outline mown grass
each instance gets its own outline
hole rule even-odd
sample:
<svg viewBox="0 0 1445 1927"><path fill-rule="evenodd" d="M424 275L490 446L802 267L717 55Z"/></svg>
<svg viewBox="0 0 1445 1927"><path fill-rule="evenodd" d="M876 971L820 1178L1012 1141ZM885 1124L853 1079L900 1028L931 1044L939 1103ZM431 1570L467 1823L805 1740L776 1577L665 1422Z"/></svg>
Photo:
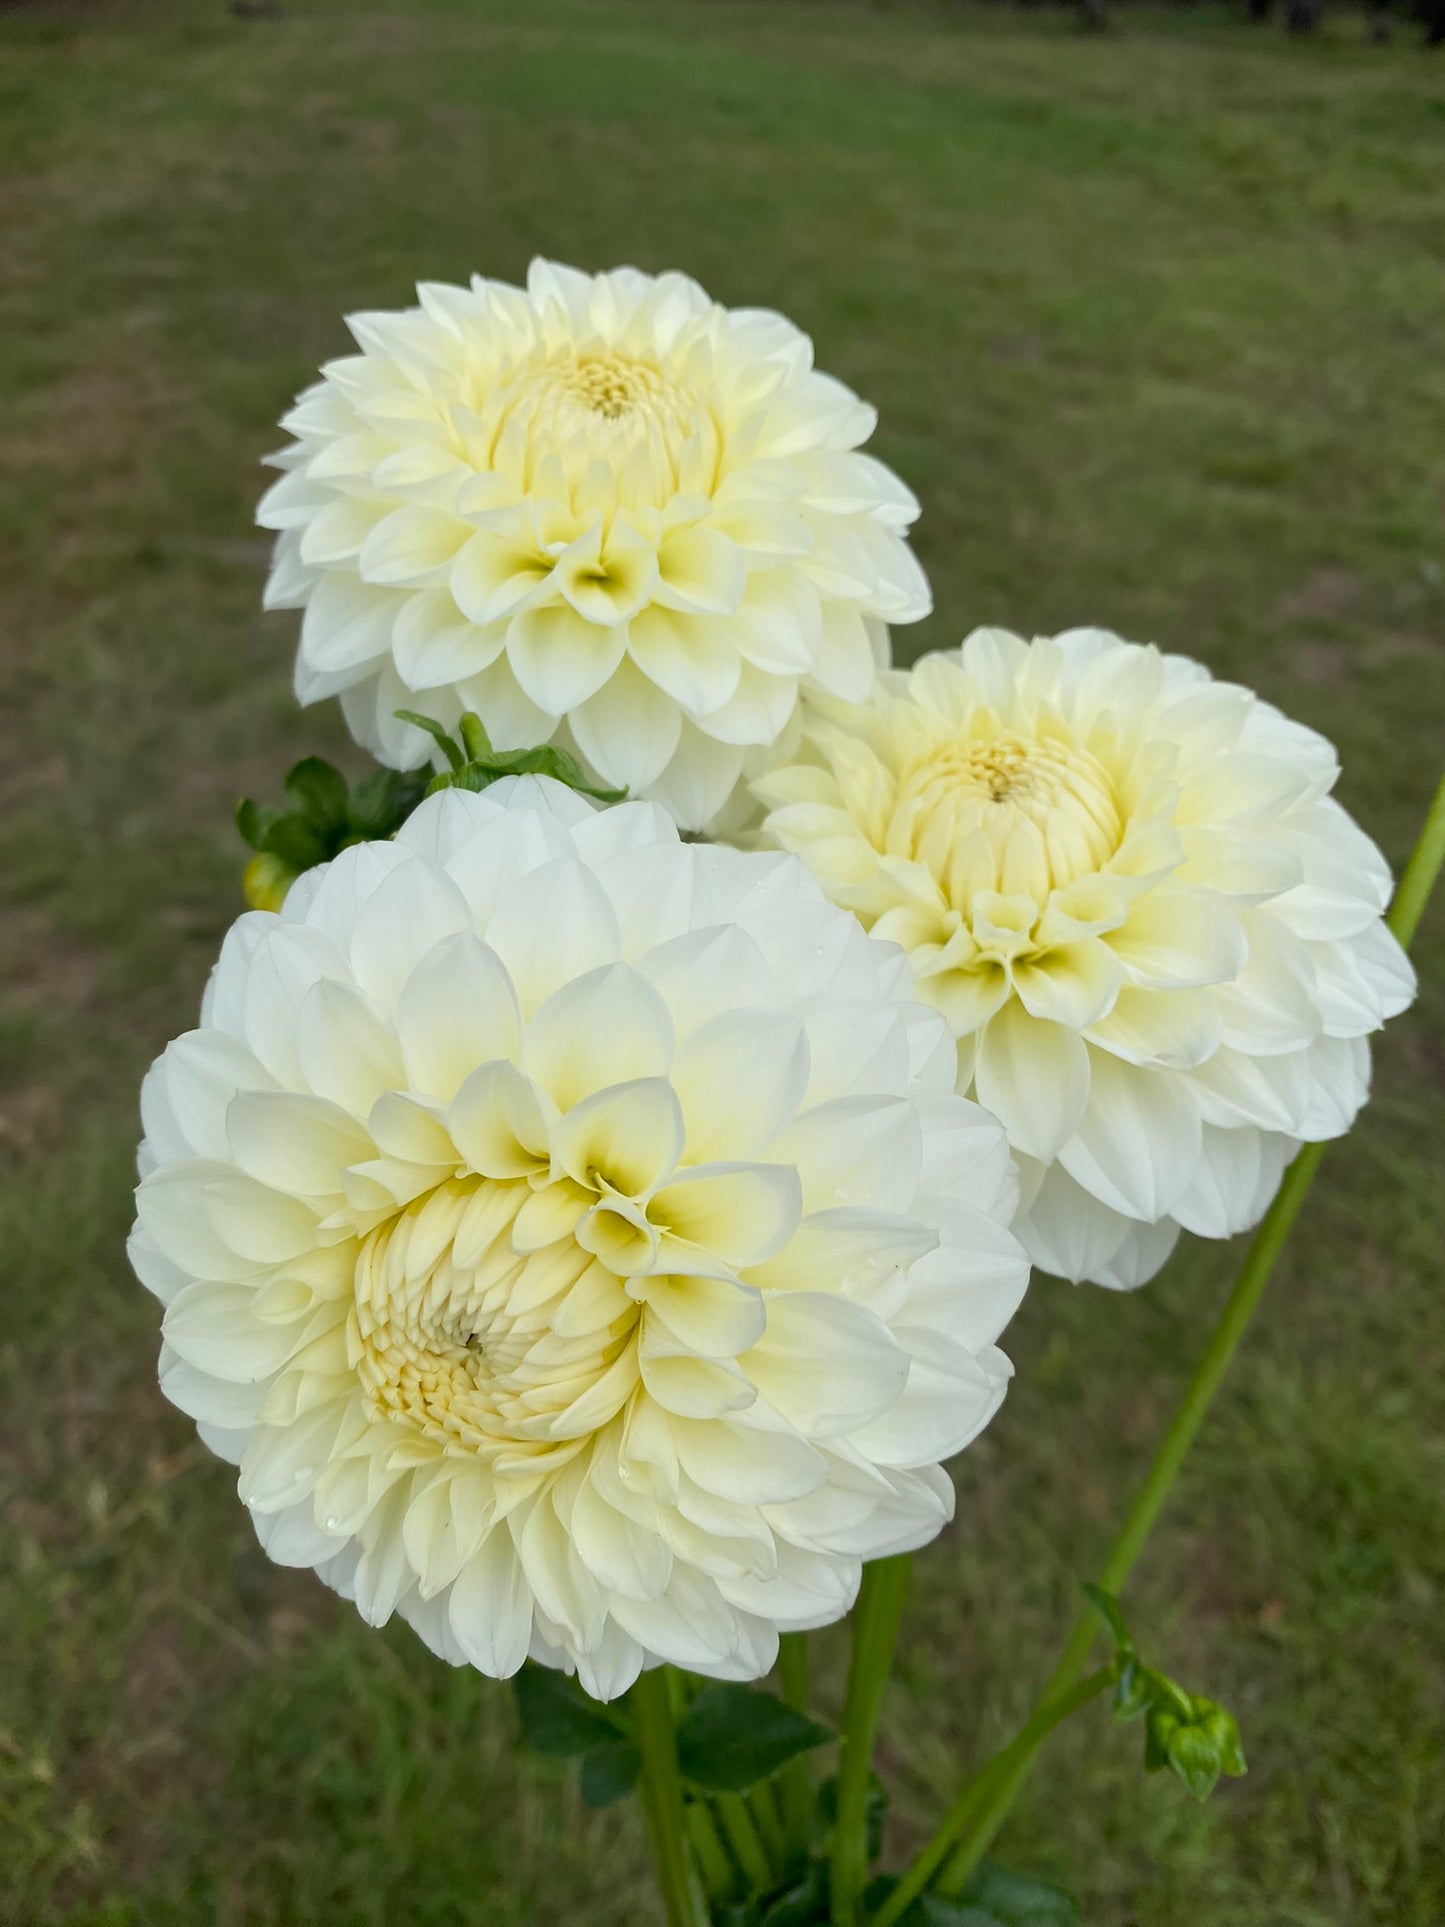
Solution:
<svg viewBox="0 0 1445 1927"><path fill-rule="evenodd" d="M723 300L780 306L816 335L820 359L881 406L879 450L917 485L939 613L903 647L946 643L983 619L1034 630L1099 619L1247 678L1342 745L1345 800L1398 860L1429 790L1445 712L1445 560L1439 531L1445 386L1437 333L1445 290L1439 78L1413 48L1369 52L1346 32L1300 47L1218 16L1132 15L1108 43L1080 43L1053 16L691 0L416 0L404 9L294 0L278 20L124 1L5 12L0 97L7 235L0 263L0 868L4 882L0 1393L5 1521L0 1589L0 1917L30 1927L345 1927L656 1919L636 1818L585 1816L563 1774L518 1751L507 1691L436 1666L404 1630L373 1636L308 1579L262 1560L231 1487L154 1389L155 1313L122 1261L139 1072L188 1021L236 894L235 796L265 790L305 747L344 748L336 716L291 707L291 623L257 612L265 549L249 522L276 414L341 339L344 310L402 303L417 276L518 275L537 249L586 264L686 265ZM1175 1670L1239 1711L1253 1771L1202 1809L1139 1770L1135 1737L1084 1717L1056 1743L1001 1843L1008 1858L1070 1882L1103 1927L1427 1927L1444 1917L1445 1354L1438 1200L1442 997L1439 973L1379 1053L1379 1098L1328 1174L1138 1581L1136 1619ZM916 1839L964 1760L1002 1738L1038 1679L1226 1285L1235 1253L1190 1248L1135 1298L1039 1285L1011 1337L1020 1377L1003 1417L959 1466L959 1523L922 1564L886 1725L898 1851ZM825 1641L824 1692L836 1698L841 1648Z"/></svg>

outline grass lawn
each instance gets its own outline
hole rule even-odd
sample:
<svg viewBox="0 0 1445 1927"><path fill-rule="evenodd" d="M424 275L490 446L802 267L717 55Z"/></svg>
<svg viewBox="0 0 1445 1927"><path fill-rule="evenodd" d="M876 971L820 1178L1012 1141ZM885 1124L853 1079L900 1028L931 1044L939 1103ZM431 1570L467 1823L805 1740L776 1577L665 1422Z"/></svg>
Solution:
<svg viewBox="0 0 1445 1927"><path fill-rule="evenodd" d="M320 360L343 350L342 312L404 303L416 277L519 276L535 250L584 265L686 266L725 302L779 306L815 336L820 360L881 407L878 451L917 486L939 613L901 647L949 644L980 620L1040 631L1091 619L1180 648L1252 683L1341 744L1344 800L1398 862L1432 787L1445 715L1445 356L1445 72L1411 45L1369 51L1357 24L1303 46L1216 14L1130 14L1110 39L1086 43L1053 14L714 0L288 0L279 19L235 20L218 0L95 1L0 12L0 342L0 876L4 876L0 1398L0 1917L21 1927L428 1927L445 1922L634 1924L658 1920L636 1814L586 1815L564 1773L518 1752L508 1690L435 1663L404 1628L373 1635L308 1576L268 1566L221 1467L155 1389L156 1309L124 1265L139 1074L167 1037L188 1025L239 886L230 808L309 747L345 751L336 714L295 712L288 685L295 619L259 614L266 545L250 524L276 416ZM1445 1269L1440 1246L1442 973L1427 968L1425 999L1378 1051L1379 1098L1327 1175L1137 1583L1134 1617L1170 1668L1237 1710L1253 1769L1203 1808L1139 1768L1137 1736L1086 1714L1057 1739L999 1846L1004 1858L1072 1885L1092 1927L1429 1927L1445 1918ZM1188 1247L1136 1297L1038 1283L1010 1339L1020 1376L1003 1416L959 1466L959 1522L921 1565L886 1723L895 1851L917 1842L959 1767L1006 1735L1043 1672L1231 1276L1235 1251ZM820 1670L835 1705L843 1648L829 1637Z"/></svg>

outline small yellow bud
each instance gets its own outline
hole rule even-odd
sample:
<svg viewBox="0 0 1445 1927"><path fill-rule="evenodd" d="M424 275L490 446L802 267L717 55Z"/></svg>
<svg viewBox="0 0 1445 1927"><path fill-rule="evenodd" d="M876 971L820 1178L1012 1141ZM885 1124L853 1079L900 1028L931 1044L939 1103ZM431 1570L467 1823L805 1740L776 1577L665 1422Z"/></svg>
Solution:
<svg viewBox="0 0 1445 1927"><path fill-rule="evenodd" d="M243 875L243 891L249 907L260 910L279 911L298 872L275 854L263 852L253 856L246 865Z"/></svg>

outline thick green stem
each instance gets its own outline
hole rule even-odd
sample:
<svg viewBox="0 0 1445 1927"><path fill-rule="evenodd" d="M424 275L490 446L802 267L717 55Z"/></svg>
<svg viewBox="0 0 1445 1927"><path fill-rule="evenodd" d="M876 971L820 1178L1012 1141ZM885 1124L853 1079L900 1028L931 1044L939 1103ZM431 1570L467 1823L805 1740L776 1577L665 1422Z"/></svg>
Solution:
<svg viewBox="0 0 1445 1927"><path fill-rule="evenodd" d="M796 1755L784 1769L780 1778L786 1858L789 1862L802 1859L807 1853L814 1803L814 1789L810 1754ZM783 1701L796 1711L807 1716L809 1706L809 1669L806 1633L785 1633L780 1637L779 1670Z"/></svg>
<svg viewBox="0 0 1445 1927"><path fill-rule="evenodd" d="M967 1824L981 1795L1020 1760L1026 1760L1061 1722L1109 1687L1113 1678L1112 1668L1102 1668L1053 1697L1040 1702L1016 1737L997 1755L986 1770L961 1791L938 1833L874 1916L870 1927L892 1927L924 1891L948 1851L948 1840L959 1827Z"/></svg>
<svg viewBox="0 0 1445 1927"><path fill-rule="evenodd" d="M1327 1147L1310 1143L1297 1154L1255 1236L1209 1342L1104 1565L1099 1582L1107 1593L1122 1592L1249 1324ZM984 1766L959 1796L923 1855L935 1864L965 1829L969 1830L936 1881L939 1892L954 1896L963 1888L998 1831L1028 1777L1033 1758L1052 1727L1045 1728L1026 1748L1019 1745L1034 1723L1031 1719L1016 1740ZM1385 922L1400 943L1408 949L1445 860L1445 781L1441 780ZM1039 1712L1074 1686L1099 1628L1093 1614L1079 1619L1037 1703Z"/></svg>
<svg viewBox="0 0 1445 1927"><path fill-rule="evenodd" d="M709 1899L721 1901L727 1898L734 1884L733 1869L711 1813L705 1802L695 1799L686 1803L685 1812L689 1837Z"/></svg>
<svg viewBox="0 0 1445 1927"><path fill-rule="evenodd" d="M872 1753L895 1641L909 1583L912 1557L902 1554L866 1565L854 1617L837 1786L837 1804L830 1859L831 1919L834 1927L855 1927L868 1869L866 1814Z"/></svg>
<svg viewBox="0 0 1445 1927"><path fill-rule="evenodd" d="M669 1684L664 1667L641 1673L630 1694L636 1738L641 1756L643 1790L657 1869L669 1927L708 1927L708 1911L688 1853L686 1821Z"/></svg>
<svg viewBox="0 0 1445 1927"><path fill-rule="evenodd" d="M718 1818L726 1838L751 1891L758 1894L767 1894L775 1883L775 1874L748 1804L740 1793L716 1794L714 1801Z"/></svg>

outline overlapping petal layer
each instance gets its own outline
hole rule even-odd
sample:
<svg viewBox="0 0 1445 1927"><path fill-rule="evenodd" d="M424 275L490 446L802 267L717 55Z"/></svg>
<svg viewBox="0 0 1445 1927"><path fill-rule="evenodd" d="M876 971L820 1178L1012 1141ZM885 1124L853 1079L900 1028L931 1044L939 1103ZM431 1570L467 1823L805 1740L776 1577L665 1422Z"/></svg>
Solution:
<svg viewBox="0 0 1445 1927"><path fill-rule="evenodd" d="M609 1698L653 1660L746 1679L772 1664L779 1629L824 1623L848 1610L863 1560L928 1541L952 1513L952 1488L939 1463L970 1440L1001 1401L1010 1366L993 1344L1024 1290L1026 1261L1008 1226L1018 1187L1002 1130L954 1090L954 1045L937 1013L916 1002L903 957L868 940L790 857L682 844L664 812L643 802L596 814L561 786L529 779L426 801L394 842L358 845L295 885L281 914L250 913L228 935L197 1028L169 1046L147 1079L134 1266L165 1306L161 1382L212 1448L240 1466L240 1491L273 1558L315 1568L376 1624L398 1611L446 1658L505 1676L530 1654L576 1668L588 1691Z"/></svg>
<svg viewBox="0 0 1445 1927"><path fill-rule="evenodd" d="M303 702L338 694L357 740L397 768L421 764L432 746L393 712L417 708L448 724L472 708L502 749L564 739L605 783L657 798L685 828L702 828L727 801L751 747L775 743L793 715L800 685L860 699L887 652L887 625L928 613L928 586L904 539L918 504L893 474L859 449L875 426L874 411L812 365L811 341L776 313L721 308L686 276L621 270L593 277L537 261L524 290L475 278L469 288L423 284L416 309L352 318L359 354L330 363L282 423L296 439L272 461L285 472L260 504L259 521L278 533L267 606L304 609L296 685Z"/></svg>
<svg viewBox="0 0 1445 1927"><path fill-rule="evenodd" d="M1343 1134L1368 1092L1368 1034L1411 1001L1414 973L1380 918L1392 885L1382 856L1330 794L1339 771L1331 745L1241 687L1213 680L1200 664L1089 629L1028 643L999 630L979 630L957 650L883 677L870 703L810 702L798 759L758 780L769 840L802 856L831 898L908 952L921 994L945 1015L958 1041L958 1085L1001 1118L1024 1171L1020 1234L1035 1264L1068 1277L1130 1288L1153 1276L1183 1229L1226 1237L1260 1218L1297 1143Z"/></svg>

